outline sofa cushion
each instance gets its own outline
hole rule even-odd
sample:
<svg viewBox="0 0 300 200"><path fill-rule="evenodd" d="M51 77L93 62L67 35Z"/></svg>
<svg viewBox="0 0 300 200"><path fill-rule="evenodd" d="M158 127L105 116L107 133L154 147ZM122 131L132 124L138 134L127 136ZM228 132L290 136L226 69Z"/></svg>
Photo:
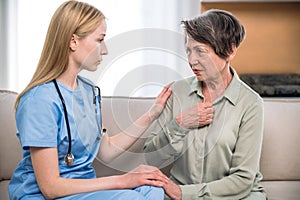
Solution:
<svg viewBox="0 0 300 200"><path fill-rule="evenodd" d="M288 98L283 99L269 98L264 98L265 121L263 147L262 145L261 166L261 171L264 177L264 180L300 180L300 153L299 149L300 133L300 99Z"/></svg>
<svg viewBox="0 0 300 200"><path fill-rule="evenodd" d="M14 103L18 93L11 92L6 90L0 90L0 143L1 141L0 150L0 180L6 180L10 178L18 163L21 159L21 148L18 140L16 136L16 127L14 111Z"/></svg>
<svg viewBox="0 0 300 200"><path fill-rule="evenodd" d="M9 180L3 180L1 181L0 182L0 199L3 200L9 200L9 196L7 188L9 183Z"/></svg>

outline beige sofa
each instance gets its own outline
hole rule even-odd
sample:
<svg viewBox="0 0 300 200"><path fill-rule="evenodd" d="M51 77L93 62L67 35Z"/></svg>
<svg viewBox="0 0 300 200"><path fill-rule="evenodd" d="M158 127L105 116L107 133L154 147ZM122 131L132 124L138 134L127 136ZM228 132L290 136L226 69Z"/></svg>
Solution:
<svg viewBox="0 0 300 200"><path fill-rule="evenodd" d="M265 122L264 139L261 160L261 171L264 175L264 179L262 183L266 189L270 200L300 200L300 150L299 146L300 138L300 98L293 98L276 99L268 98L264 99L265 109ZM0 199L3 200L9 199L7 192L7 186L11 176L18 162L21 158L21 151L18 139L16 137L16 130L14 116L13 105L17 94L6 91L0 91L0 193ZM103 97L102 102L103 123L109 134L114 134L123 129L130 123L143 113L153 102L154 98L139 98L109 97ZM95 160L94 165L98 176L103 176L111 174L118 174L126 172L141 163L145 163L142 151L143 139L141 139L130 150L108 165L103 163L98 159Z"/></svg>

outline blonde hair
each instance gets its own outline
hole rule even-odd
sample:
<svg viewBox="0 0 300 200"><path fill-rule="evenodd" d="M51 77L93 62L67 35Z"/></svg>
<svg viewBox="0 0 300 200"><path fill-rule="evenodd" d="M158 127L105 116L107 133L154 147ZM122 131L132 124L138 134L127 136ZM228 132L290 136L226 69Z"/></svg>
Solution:
<svg viewBox="0 0 300 200"><path fill-rule="evenodd" d="M16 110L21 98L25 93L31 89L36 86L50 81L58 77L67 70L68 65L69 61L69 54L70 50L69 45L73 34L77 35L81 39L85 37L94 31L105 18L102 12L96 8L86 3L73 0L71 0L64 3L57 9L52 17L51 21L49 25L43 48L38 65L34 74L30 82L24 90L20 94L17 98L15 105Z"/></svg>

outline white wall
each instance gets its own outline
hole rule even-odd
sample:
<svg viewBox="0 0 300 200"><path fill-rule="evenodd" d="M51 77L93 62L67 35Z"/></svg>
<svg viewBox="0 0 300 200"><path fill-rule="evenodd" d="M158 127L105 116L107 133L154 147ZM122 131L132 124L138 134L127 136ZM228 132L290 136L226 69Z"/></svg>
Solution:
<svg viewBox="0 0 300 200"><path fill-rule="evenodd" d="M103 62L95 73L82 72L83 75L88 77L101 87L102 91L102 95L135 96L155 96L163 85L175 79L179 79L192 75L187 65L183 45L183 37L180 22L183 19L192 17L198 14L200 10L200 1L196 0L91 0L83 0L98 8L106 15L107 19L108 28L106 40L109 50L109 55L104 58ZM44 39L50 19L56 8L64 1L62 0L5 0L2 2L14 2L9 10L10 13L4 14L2 10L4 6L0 4L1 8L1 15L12 16L9 26L17 29L12 35L9 30L8 41L9 47L5 47L1 40L1 49L6 49L1 55L1 77L0 88L4 88L14 90L20 92L28 83L34 73L40 54L43 45ZM8 79L3 78L3 73L7 74ZM1 23L6 19L1 17ZM4 64L6 59L9 64Z"/></svg>

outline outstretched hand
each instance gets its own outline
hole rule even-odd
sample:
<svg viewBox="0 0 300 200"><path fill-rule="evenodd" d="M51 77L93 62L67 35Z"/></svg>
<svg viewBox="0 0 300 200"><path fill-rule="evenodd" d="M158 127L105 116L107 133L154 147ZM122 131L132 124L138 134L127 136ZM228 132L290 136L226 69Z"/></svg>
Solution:
<svg viewBox="0 0 300 200"><path fill-rule="evenodd" d="M124 187L122 188L134 188L143 185L150 185L158 187L162 187L169 182L169 178L165 175L157 168L152 166L145 165L141 165L139 166L133 170L123 175L122 174L123 178Z"/></svg>
<svg viewBox="0 0 300 200"><path fill-rule="evenodd" d="M151 108L150 107L149 114L152 121L156 119L160 115L164 108L168 99L172 93L172 89L171 91L170 86L174 83L172 82L171 82L163 88L163 89L157 97L155 102Z"/></svg>

